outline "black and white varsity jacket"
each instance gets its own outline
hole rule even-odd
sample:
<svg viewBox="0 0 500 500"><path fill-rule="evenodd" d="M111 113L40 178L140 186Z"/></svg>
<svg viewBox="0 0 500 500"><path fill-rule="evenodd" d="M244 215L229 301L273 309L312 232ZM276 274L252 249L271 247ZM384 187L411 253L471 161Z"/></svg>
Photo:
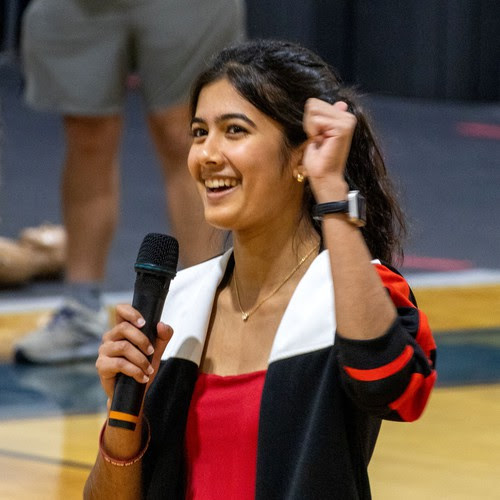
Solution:
<svg viewBox="0 0 500 500"><path fill-rule="evenodd" d="M256 499L275 500L367 499L371 497L367 471L382 419L412 421L419 417L425 406L436 377L434 366L435 346L426 318L418 309L408 284L395 270L374 261L383 283L398 309L399 316L383 337L372 340L356 341L343 338L336 331L333 288L327 251L323 251L313 262L296 288L279 326L270 355L260 408L257 460ZM172 283L161 320L173 326L174 334L163 357L161 368L146 398L145 411L151 430L151 442L143 460L143 490L145 499L183 499L185 482L184 433L190 400L196 380L216 290L224 275L231 251L221 256L180 272Z"/></svg>

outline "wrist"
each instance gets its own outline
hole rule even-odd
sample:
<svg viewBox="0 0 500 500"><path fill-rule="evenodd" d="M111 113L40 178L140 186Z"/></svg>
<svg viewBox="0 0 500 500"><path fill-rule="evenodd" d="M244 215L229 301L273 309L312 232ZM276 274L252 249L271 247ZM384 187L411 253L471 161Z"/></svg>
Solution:
<svg viewBox="0 0 500 500"><path fill-rule="evenodd" d="M313 208L312 213L313 218L317 220L322 220L326 217L333 217L337 218L340 213L345 217L347 221L357 227L363 227L366 223L366 205L364 197L357 191L349 191L347 195L347 199L325 202L316 204Z"/></svg>
<svg viewBox="0 0 500 500"><path fill-rule="evenodd" d="M131 453L124 452L123 440L120 438L120 446L117 447L122 449L119 451L114 446L112 457L108 452L108 448L105 437L105 432L109 428L106 421L103 426L99 438L99 451L102 457L106 462L116 466L125 467L133 465L141 460L148 448L151 436L149 423L147 419L143 416L143 424L140 434L141 436L138 441L138 449ZM131 458L122 458L126 456ZM136 448L133 445L132 448Z"/></svg>
<svg viewBox="0 0 500 500"><path fill-rule="evenodd" d="M311 181L311 185L317 203L324 203L334 201L346 200L349 192L349 187L346 181L342 178L338 177L326 180L318 185Z"/></svg>

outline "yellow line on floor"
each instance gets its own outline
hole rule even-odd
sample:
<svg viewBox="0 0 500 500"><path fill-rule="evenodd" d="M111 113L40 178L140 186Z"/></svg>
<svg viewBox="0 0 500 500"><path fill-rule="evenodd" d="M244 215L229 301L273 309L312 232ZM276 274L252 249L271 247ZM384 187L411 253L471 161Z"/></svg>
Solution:
<svg viewBox="0 0 500 500"><path fill-rule="evenodd" d="M500 285L495 285L475 286L415 288L414 291L419 307L427 314L431 327L434 332L464 329L479 329L500 327Z"/></svg>

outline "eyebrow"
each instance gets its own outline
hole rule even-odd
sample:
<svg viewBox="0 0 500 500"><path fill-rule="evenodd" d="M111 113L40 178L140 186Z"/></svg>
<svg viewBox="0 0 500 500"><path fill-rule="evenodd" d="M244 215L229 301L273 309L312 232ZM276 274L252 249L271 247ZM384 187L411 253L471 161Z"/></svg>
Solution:
<svg viewBox="0 0 500 500"><path fill-rule="evenodd" d="M256 128L256 124L249 118L245 114L239 113L227 113L216 117L215 122L218 123L233 119L239 119L245 122L254 128ZM191 125L195 123L207 123L201 118L197 117L193 117L191 121Z"/></svg>

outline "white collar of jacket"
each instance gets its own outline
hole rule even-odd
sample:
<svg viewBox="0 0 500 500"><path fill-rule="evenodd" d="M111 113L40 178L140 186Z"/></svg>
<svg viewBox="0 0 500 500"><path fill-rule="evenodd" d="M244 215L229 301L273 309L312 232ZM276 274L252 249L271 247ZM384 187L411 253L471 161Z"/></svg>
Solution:
<svg viewBox="0 0 500 500"><path fill-rule="evenodd" d="M271 351L269 363L278 360L310 352L333 345L336 326L334 307L333 287L328 254L326 249L316 257L299 283L281 320ZM172 326L174 334L162 358L174 357L189 360L199 365L201 358L216 291L218 286L224 275L232 250L231 248L223 255L181 271L172 282L162 315L162 321Z"/></svg>

